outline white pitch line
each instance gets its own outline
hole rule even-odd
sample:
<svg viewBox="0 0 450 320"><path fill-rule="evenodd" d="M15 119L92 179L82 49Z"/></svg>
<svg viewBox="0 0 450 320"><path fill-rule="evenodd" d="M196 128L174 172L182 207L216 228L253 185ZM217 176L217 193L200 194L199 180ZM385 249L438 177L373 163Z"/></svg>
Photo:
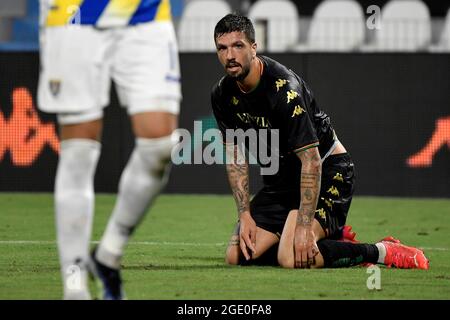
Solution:
<svg viewBox="0 0 450 320"><path fill-rule="evenodd" d="M49 245L56 244L56 242L54 241L50 241L32 240L9 240L4 241L0 241L0 244L9 245L25 244L30 245Z"/></svg>
<svg viewBox="0 0 450 320"><path fill-rule="evenodd" d="M135 242L131 242L128 244L137 245L158 245L177 246L205 246L209 247L214 246L223 246L226 244L224 243L199 243L179 242L164 242L166 241L160 242L155 242L141 241L137 241Z"/></svg>
<svg viewBox="0 0 450 320"><path fill-rule="evenodd" d="M128 245L133 245L164 246L181 246L204 247L216 247L225 246L227 243L202 243L188 242L184 242L150 241L131 241ZM56 241L31 240L0 240L0 245L56 245ZM450 251L450 248L438 247L422 247L417 247L423 250L438 251ZM92 244L98 244L100 241L91 241Z"/></svg>
<svg viewBox="0 0 450 320"><path fill-rule="evenodd" d="M432 247L417 247L423 250L439 251L449 251L449 249L448 248Z"/></svg>
<svg viewBox="0 0 450 320"><path fill-rule="evenodd" d="M224 246L226 243L201 243L179 242L168 242L164 241L160 242L154 241L131 241L128 245L143 245L156 246L160 245L167 246L193 246L202 247L200 246L209 247ZM56 241L31 240L0 240L0 245L56 245ZM91 241L92 244L98 244L100 241Z"/></svg>

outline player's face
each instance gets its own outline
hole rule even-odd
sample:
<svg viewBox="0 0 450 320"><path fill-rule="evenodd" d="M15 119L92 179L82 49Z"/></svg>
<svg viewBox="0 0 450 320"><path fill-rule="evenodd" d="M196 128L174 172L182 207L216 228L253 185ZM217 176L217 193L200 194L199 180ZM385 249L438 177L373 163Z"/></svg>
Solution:
<svg viewBox="0 0 450 320"><path fill-rule="evenodd" d="M230 33L226 33L216 38L216 47L219 60L225 69L227 74L239 80L243 80L249 74L252 59L256 56L256 43L251 44L243 32L232 32Z"/></svg>

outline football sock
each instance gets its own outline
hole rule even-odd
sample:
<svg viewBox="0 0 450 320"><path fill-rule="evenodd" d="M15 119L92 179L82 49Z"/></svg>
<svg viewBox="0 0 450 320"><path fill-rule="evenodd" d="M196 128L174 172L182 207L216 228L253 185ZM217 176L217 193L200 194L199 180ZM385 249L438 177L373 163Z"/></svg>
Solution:
<svg viewBox="0 0 450 320"><path fill-rule="evenodd" d="M377 243L375 244L378 249L379 253L379 256L377 262L380 264L384 264L385 259L386 255L386 248L383 243Z"/></svg>
<svg viewBox="0 0 450 320"><path fill-rule="evenodd" d="M379 255L377 246L373 244L357 244L326 239L323 239L317 242L318 248L324 259L324 268L334 268L355 266L361 263L377 263Z"/></svg>
<svg viewBox="0 0 450 320"><path fill-rule="evenodd" d="M93 212L94 208L94 193L93 182L96 167L100 153L101 146L99 142L87 139L69 139L61 142L61 151L58 164L55 182L55 205L58 248L61 266L65 299L88 299L86 266L89 255L89 242L91 234Z"/></svg>
<svg viewBox="0 0 450 320"><path fill-rule="evenodd" d="M120 180L118 197L107 227L96 252L96 258L103 264L111 268L120 269L120 261L129 238L147 211L153 201L167 182L170 165L170 157L173 144L173 140L171 136L165 137L151 139L137 138L135 148L126 167L125 168Z"/></svg>

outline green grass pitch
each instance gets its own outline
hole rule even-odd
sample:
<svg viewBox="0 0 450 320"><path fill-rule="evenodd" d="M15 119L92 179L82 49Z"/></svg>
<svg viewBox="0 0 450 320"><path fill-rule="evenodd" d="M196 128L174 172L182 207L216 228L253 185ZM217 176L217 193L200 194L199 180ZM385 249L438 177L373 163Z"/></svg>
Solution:
<svg viewBox="0 0 450 320"><path fill-rule="evenodd" d="M128 299L223 299L227 300L242 299L400 299L450 299L450 199L408 199L361 197L355 197L348 220L360 241L373 242L387 235L394 235L407 244L423 248L430 261L430 270L402 270L381 268L381 290L369 290L366 285L369 275L366 268L358 267L343 269L299 270L284 270L278 267L231 267L224 264L224 252L236 219L234 202L231 196L197 195L162 195L157 201L137 231L127 249L123 262L123 276ZM59 267L55 241L55 229L52 194L0 193L0 299L60 299L62 295ZM97 195L93 234L93 240L99 240L114 202L115 195Z"/></svg>

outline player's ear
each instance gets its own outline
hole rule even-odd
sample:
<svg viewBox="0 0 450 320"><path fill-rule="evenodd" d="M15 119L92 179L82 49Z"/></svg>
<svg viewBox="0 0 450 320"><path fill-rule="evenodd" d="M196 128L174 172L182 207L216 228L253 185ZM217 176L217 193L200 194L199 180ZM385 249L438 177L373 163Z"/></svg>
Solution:
<svg viewBox="0 0 450 320"><path fill-rule="evenodd" d="M253 59L254 58L256 57L257 46L257 43L255 42L251 45Z"/></svg>

